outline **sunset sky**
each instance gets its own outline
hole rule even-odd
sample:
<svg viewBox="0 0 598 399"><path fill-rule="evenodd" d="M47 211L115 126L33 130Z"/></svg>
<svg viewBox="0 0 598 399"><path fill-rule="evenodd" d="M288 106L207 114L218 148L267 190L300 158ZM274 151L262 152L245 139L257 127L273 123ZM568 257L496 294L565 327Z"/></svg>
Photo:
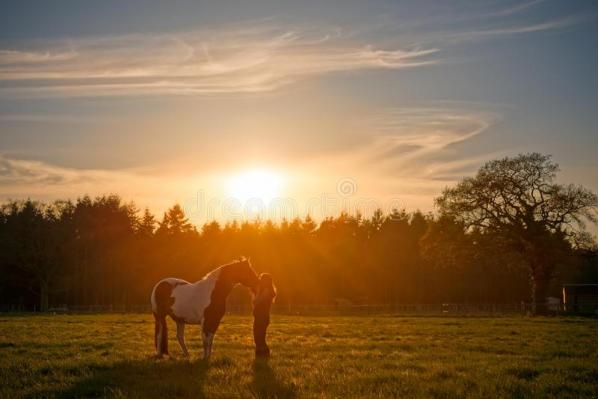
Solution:
<svg viewBox="0 0 598 399"><path fill-rule="evenodd" d="M0 15L0 198L50 200L114 192L158 213L179 201L196 224L212 219L294 216L308 213L317 218L337 214L342 208L370 210L376 207L433 210L433 199L446 186L474 173L485 160L531 151L552 154L562 167L561 181L582 184L598 192L598 1L337 1L142 2L24 1L3 3Z"/></svg>

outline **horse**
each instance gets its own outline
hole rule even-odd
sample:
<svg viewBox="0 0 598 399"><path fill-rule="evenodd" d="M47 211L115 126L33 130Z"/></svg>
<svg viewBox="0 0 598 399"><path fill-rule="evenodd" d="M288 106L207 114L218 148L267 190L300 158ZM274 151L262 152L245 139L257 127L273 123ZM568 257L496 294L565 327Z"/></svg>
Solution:
<svg viewBox="0 0 598 399"><path fill-rule="evenodd" d="M202 328L203 349L205 361L211 356L213 339L225 311L226 300L235 285L241 284L250 289L254 297L258 292L259 278L248 259L242 258L241 259L221 266L205 275L202 279L194 283L176 278L166 278L160 281L154 286L151 296L151 305L155 323L155 341L156 357L160 358L164 355L169 355L168 346L166 317L170 316L176 323L177 339L185 357L189 356L184 337L185 324L200 324Z"/></svg>

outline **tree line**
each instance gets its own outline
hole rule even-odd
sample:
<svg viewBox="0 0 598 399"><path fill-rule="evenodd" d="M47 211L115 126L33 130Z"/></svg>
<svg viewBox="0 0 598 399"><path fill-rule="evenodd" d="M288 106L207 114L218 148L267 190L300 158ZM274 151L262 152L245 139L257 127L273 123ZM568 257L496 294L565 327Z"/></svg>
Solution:
<svg viewBox="0 0 598 399"><path fill-rule="evenodd" d="M198 228L189 222L180 206L175 204L159 219L147 209L140 211L135 204L124 202L117 194L43 203L30 200L4 202L0 211L0 305L43 309L58 305L134 306L148 304L151 288L161 278L173 276L195 281L217 266L240 256L248 256L257 271L271 273L279 290L278 304L332 304L337 303L380 304L460 302L487 303L541 302L544 296L559 296L562 282L598 282L598 261L596 248L579 222L584 218L592 220L598 201L594 194L580 187L555 185L552 181L558 167L548 157L537 154L526 154L489 162L473 177L445 190L437 200L437 214L396 210L386 214L378 210L370 217L345 213L318 222L308 217L274 223L270 220L219 223L213 220ZM248 300L237 292L237 301Z"/></svg>

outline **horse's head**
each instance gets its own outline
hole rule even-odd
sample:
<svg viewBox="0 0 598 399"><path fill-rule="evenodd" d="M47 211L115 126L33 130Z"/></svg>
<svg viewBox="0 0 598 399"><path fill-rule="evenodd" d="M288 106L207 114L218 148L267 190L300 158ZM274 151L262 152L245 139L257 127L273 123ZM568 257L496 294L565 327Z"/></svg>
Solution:
<svg viewBox="0 0 598 399"><path fill-rule="evenodd" d="M234 284L241 284L248 288L255 294L257 290L259 282L259 278L252 266L249 259L244 257L230 265L229 273L229 277Z"/></svg>

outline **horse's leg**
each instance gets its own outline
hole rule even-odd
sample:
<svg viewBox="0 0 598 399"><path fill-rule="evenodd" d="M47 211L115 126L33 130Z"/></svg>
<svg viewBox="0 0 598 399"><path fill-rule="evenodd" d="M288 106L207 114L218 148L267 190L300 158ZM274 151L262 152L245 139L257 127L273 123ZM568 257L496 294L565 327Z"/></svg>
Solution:
<svg viewBox="0 0 598 399"><path fill-rule="evenodd" d="M183 322L178 322L176 323L177 329L177 339L185 357L189 356L188 350L185 343L184 336L185 323Z"/></svg>
<svg viewBox="0 0 598 399"><path fill-rule="evenodd" d="M204 360L208 360L210 358L212 350L212 346L214 335L214 333L207 332L203 332L203 340L204 356Z"/></svg>
<svg viewBox="0 0 598 399"><path fill-rule="evenodd" d="M161 358L164 354L168 355L167 328L166 319L166 315L159 315L154 312L155 324L155 341L156 357Z"/></svg>

